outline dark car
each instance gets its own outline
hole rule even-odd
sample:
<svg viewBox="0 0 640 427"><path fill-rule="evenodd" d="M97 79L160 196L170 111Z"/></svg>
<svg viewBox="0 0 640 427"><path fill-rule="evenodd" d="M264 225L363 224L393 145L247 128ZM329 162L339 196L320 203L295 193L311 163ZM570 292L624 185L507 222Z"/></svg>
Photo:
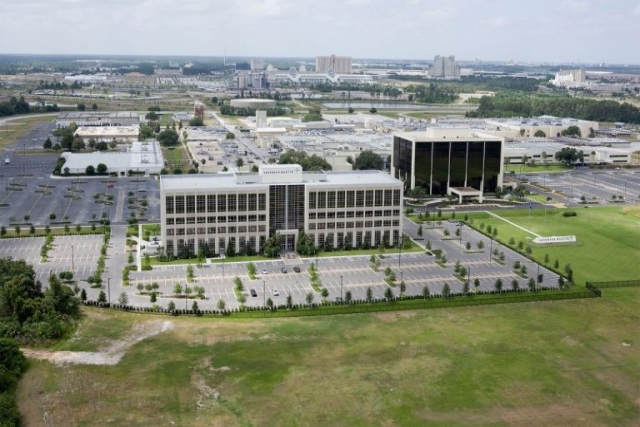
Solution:
<svg viewBox="0 0 640 427"><path fill-rule="evenodd" d="M253 297L257 297L257 293L255 289L250 289L250 295Z"/></svg>
<svg viewBox="0 0 640 427"><path fill-rule="evenodd" d="M282 272L280 273L285 273L285 275L288 271L286 267L282 267L280 271Z"/></svg>
<svg viewBox="0 0 640 427"><path fill-rule="evenodd" d="M296 266L293 268L294 272L299 273L301 272L301 270L299 266Z"/></svg>

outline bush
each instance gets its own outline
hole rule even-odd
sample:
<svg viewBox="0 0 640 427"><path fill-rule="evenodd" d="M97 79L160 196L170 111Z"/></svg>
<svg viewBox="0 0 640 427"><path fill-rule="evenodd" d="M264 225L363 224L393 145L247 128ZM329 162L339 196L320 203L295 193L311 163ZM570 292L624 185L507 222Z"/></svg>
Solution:
<svg viewBox="0 0 640 427"><path fill-rule="evenodd" d="M577 216L577 213L573 211L566 211L568 212L563 212L562 216L565 217L573 217Z"/></svg>

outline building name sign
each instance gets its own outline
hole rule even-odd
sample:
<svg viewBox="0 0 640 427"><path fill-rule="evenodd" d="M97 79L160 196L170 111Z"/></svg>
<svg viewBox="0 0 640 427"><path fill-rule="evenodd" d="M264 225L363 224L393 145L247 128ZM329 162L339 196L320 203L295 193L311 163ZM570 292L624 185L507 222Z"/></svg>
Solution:
<svg viewBox="0 0 640 427"><path fill-rule="evenodd" d="M564 243L573 243L577 242L575 234L571 236L558 236L542 237L538 237L532 240L534 243L541 244Z"/></svg>

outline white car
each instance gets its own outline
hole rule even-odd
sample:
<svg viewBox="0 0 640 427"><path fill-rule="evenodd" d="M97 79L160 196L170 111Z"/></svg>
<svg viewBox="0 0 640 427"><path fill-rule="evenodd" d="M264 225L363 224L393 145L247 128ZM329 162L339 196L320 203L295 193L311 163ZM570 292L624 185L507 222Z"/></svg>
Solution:
<svg viewBox="0 0 640 427"><path fill-rule="evenodd" d="M264 274L268 274L267 270L266 269L262 269L261 273Z"/></svg>
<svg viewBox="0 0 640 427"><path fill-rule="evenodd" d="M280 295L278 290L277 289L273 289L273 294L274 296L278 296Z"/></svg>

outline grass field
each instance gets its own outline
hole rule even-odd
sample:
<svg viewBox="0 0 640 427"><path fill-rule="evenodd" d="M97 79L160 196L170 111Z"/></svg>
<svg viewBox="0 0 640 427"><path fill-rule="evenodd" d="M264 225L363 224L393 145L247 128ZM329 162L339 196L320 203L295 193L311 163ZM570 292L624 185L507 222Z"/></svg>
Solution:
<svg viewBox="0 0 640 427"><path fill-rule="evenodd" d="M171 170L175 169L176 167L180 167L185 174L189 170L191 166L191 162L188 154L183 146L180 145L176 147L163 147L163 154L167 163L169 164Z"/></svg>
<svg viewBox="0 0 640 427"><path fill-rule="evenodd" d="M18 398L28 426L139 426L158 425L199 426L635 426L640 416L640 360L638 353L640 330L640 288L606 289L603 298L559 302L294 319L250 320L223 320L171 318L174 329L134 345L117 366L55 366L45 361L33 361L19 385ZM89 309L76 335L55 348L97 350L96 337L106 336L103 345L123 337L137 323L170 319Z"/></svg>
<svg viewBox="0 0 640 427"><path fill-rule="evenodd" d="M41 123L47 123L52 121L54 117L48 116L32 117L24 116L17 119L8 121L0 127L0 148L3 148L13 144L20 138L26 135L37 125Z"/></svg>
<svg viewBox="0 0 640 427"><path fill-rule="evenodd" d="M595 207L570 209L578 214L574 217L563 217L562 213L566 211L548 208L545 215L544 209L526 210L512 210L497 213L502 217L541 236L556 236L575 235L579 244L570 246L531 246L533 256L540 262L544 264L545 253L549 255L551 267L557 258L562 270L565 264L570 263L573 270L576 283L583 283L587 281L603 281L633 279L640 278L640 207L635 206L621 207ZM528 245L535 236L498 218L492 217L485 213L468 214L474 221L474 226L478 227L482 223L498 228L498 238L504 245L512 236L517 244L520 240Z"/></svg>

